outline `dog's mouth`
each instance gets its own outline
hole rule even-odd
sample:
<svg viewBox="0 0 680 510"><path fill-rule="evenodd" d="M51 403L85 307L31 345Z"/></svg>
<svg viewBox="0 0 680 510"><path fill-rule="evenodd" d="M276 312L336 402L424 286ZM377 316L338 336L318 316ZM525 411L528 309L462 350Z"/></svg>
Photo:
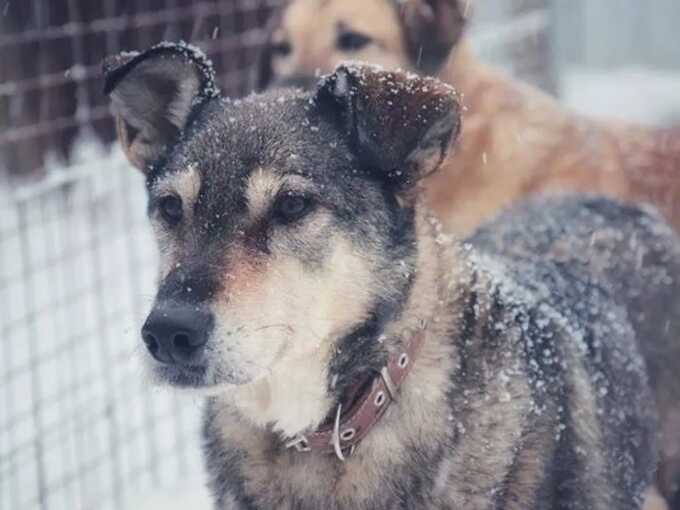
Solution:
<svg viewBox="0 0 680 510"><path fill-rule="evenodd" d="M157 383L187 389L202 389L206 390L243 385L253 381L253 377L243 371L228 369L219 364L215 365L206 362L202 364L170 364L154 363L151 369L154 379Z"/></svg>
<svg viewBox="0 0 680 510"><path fill-rule="evenodd" d="M206 377L208 370L206 365L179 365L175 364L171 365L159 364L153 367L154 376L159 382L182 388L196 388L208 386Z"/></svg>

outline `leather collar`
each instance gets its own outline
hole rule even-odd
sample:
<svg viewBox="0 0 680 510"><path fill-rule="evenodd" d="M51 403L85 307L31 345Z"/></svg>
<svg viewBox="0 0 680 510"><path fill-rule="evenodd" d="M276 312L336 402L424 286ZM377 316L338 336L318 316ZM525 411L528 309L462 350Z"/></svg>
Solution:
<svg viewBox="0 0 680 510"><path fill-rule="evenodd" d="M298 436L286 443L286 448L294 448L300 452L319 452L329 454L334 453L339 459L344 461L345 457L352 454L360 442L380 420L392 402L397 400L399 389L412 367L425 339L425 323L422 323L419 329L410 335L397 350L390 354L385 365L367 381L357 384L350 389L349 396L342 400L348 404L346 410L341 403L337 406L335 413L313 432Z"/></svg>

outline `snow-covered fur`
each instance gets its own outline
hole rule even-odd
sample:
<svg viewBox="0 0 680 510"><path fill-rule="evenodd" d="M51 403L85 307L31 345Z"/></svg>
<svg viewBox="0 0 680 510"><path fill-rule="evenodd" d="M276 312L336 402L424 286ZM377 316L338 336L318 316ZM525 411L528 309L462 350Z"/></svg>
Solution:
<svg viewBox="0 0 680 510"><path fill-rule="evenodd" d="M657 402L666 427L666 405L677 402L671 363L679 359L677 343L680 242L656 215L600 199L576 196L535 201L507 211L465 243L449 238L423 204L419 180L438 168L459 128L459 110L454 91L437 80L362 66L343 66L319 82L315 92L285 91L230 101L219 97L212 86L211 69L191 48L166 46L111 63L107 90L115 96L122 143L130 160L146 174L150 215L161 253L159 292L143 333L152 373L164 383L209 393L204 430L208 474L218 510L418 509L627 510L640 509L644 493L653 483L657 454ZM396 400L345 463L333 455L286 448L286 441L327 421L352 386L374 374L415 329L424 328L424 343ZM154 102L139 102L134 90L153 94ZM178 100L191 109L175 116Z"/></svg>

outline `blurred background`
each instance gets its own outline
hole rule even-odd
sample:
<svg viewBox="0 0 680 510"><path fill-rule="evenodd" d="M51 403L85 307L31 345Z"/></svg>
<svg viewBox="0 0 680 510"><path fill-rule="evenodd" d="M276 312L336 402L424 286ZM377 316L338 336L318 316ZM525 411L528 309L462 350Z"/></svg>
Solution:
<svg viewBox="0 0 680 510"><path fill-rule="evenodd" d="M156 254L145 223L145 200L141 176L132 171L113 143L112 124L99 75L101 57L123 50L143 48L161 40L187 40L203 48L214 61L224 93L234 96L248 94L251 70L265 37L267 20L283 3L277 0L0 0L0 510L208 508L199 453L200 400L147 386L135 361L141 353L137 333L153 297ZM592 115L653 124L680 123L680 49L676 34L680 21L680 3L675 0L472 0L472 24L468 35L479 57L557 96L568 108Z"/></svg>

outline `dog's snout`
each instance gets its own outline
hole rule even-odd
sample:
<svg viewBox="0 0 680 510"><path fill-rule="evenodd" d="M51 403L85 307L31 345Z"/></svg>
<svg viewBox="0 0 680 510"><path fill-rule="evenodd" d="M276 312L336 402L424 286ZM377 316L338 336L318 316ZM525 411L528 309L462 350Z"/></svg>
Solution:
<svg viewBox="0 0 680 510"><path fill-rule="evenodd" d="M155 307L148 317L142 329L142 338L152 356L160 362L168 364L189 364L196 363L199 359L207 342L212 324L212 315L202 307L186 305L163 305Z"/></svg>

